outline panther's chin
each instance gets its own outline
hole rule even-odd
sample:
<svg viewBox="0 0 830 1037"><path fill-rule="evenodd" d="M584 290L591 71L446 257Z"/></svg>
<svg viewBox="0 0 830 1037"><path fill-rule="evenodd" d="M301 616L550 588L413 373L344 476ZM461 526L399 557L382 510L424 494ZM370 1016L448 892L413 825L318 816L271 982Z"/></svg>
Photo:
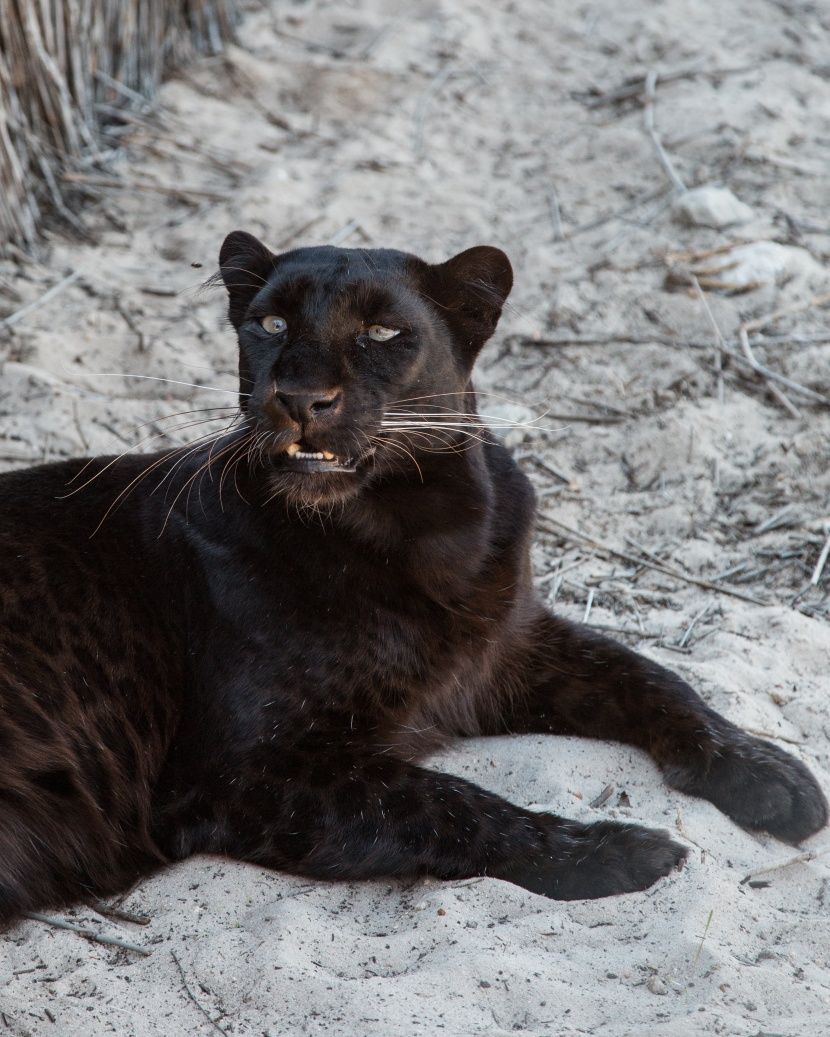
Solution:
<svg viewBox="0 0 830 1037"><path fill-rule="evenodd" d="M319 458L301 458L284 460L279 456L270 466L267 478L269 499L280 498L299 508L325 509L348 500L358 494L369 478L368 464L369 458L327 461Z"/></svg>
<svg viewBox="0 0 830 1037"><path fill-rule="evenodd" d="M371 467L374 450L369 450L361 456L348 456L344 453L337 455L302 441L270 452L267 458L267 483L269 499L281 498L299 508L326 508L353 497L365 483Z"/></svg>

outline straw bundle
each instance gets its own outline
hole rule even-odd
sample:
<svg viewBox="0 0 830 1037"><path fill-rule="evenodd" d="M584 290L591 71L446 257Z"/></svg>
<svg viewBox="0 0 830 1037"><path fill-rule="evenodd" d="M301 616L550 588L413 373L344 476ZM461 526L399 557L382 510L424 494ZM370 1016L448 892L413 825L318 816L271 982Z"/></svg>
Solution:
<svg viewBox="0 0 830 1037"><path fill-rule="evenodd" d="M231 35L236 16L237 0L0 0L0 240L32 246L44 203L68 214L61 192L61 175L68 166L87 166L100 160L98 105L122 104L132 91L151 98L166 70L198 52L217 53Z"/></svg>

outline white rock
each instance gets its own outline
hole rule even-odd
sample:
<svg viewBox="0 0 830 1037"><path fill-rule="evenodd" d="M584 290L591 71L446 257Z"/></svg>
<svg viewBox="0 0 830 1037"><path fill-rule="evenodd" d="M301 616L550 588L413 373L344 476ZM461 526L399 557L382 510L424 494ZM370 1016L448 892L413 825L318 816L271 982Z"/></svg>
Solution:
<svg viewBox="0 0 830 1037"><path fill-rule="evenodd" d="M704 226L718 229L737 223L746 222L754 217L754 212L749 206L742 202L727 188L705 185L685 192L675 202L673 208L674 215L683 222L696 226Z"/></svg>
<svg viewBox="0 0 830 1037"><path fill-rule="evenodd" d="M719 276L725 281L738 286L744 286L757 283L781 285L794 278L803 277L814 283L825 280L829 275L806 250L769 241L757 241L735 247L715 259L712 266L719 266Z"/></svg>

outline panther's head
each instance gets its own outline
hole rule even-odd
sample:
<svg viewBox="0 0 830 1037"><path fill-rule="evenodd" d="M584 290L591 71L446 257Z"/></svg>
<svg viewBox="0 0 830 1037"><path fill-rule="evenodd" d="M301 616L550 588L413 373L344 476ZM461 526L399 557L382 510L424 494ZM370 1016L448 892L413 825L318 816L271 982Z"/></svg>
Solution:
<svg viewBox="0 0 830 1037"><path fill-rule="evenodd" d="M437 266L398 250L312 247L274 254L252 235L238 230L227 237L220 252L220 273L229 294L229 318L239 337L240 407L254 437L254 454L264 462L270 491L302 504L322 504L349 498L372 480L398 474L417 477L421 466L437 451L459 449L469 441L465 423L475 407L469 377L478 352L494 330L512 283L512 269L504 253L493 247L474 247Z"/></svg>

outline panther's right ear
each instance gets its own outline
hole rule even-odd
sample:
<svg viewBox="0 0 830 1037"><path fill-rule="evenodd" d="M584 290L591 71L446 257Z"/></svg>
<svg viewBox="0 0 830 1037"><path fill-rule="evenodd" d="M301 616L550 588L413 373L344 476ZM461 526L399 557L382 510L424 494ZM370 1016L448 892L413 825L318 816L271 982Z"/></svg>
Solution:
<svg viewBox="0 0 830 1037"><path fill-rule="evenodd" d="M267 281L275 266L276 255L254 236L244 231L238 230L230 233L225 239L219 254L220 275L229 293L229 317L232 324L238 328L251 301Z"/></svg>

